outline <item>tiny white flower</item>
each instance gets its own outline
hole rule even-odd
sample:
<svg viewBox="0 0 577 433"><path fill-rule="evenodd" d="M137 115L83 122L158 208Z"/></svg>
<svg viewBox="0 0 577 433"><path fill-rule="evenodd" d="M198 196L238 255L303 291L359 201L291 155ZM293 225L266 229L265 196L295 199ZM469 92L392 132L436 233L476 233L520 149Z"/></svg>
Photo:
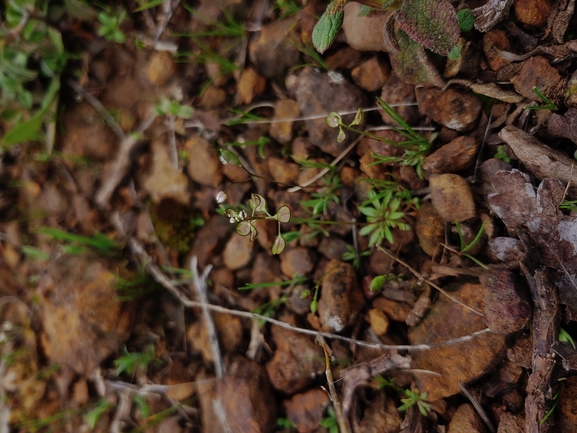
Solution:
<svg viewBox="0 0 577 433"><path fill-rule="evenodd" d="M216 198L216 202L219 204L223 203L225 202L227 198L227 194L223 191L221 191L217 194Z"/></svg>

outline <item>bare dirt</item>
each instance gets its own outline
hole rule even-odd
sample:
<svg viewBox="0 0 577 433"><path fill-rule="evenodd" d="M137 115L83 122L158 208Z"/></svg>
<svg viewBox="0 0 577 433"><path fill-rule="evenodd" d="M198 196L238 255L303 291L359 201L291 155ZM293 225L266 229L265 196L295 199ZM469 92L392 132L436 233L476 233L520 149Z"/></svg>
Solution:
<svg viewBox="0 0 577 433"><path fill-rule="evenodd" d="M382 34L385 14L359 17L357 3L347 5L343 32L322 57L311 46L312 27L327 5L316 2L215 1L169 2L137 12L138 3L126 4L129 19L120 26L127 42L116 44L98 35L96 21L63 16L53 24L62 34L66 49L76 53L63 74L53 147L30 141L3 150L0 165L0 432L325 432L576 432L577 352L569 340L577 334L577 228L575 152L577 121L574 0L505 1L509 9L494 23L478 1L465 1L456 6L476 11L476 28L460 36L461 59L428 58L435 78L422 85L414 83L414 71L393 72ZM424 140L399 146L408 133L376 101L381 97ZM326 119L332 111L341 115L345 136ZM364 109L364 121L353 123L358 107Z"/></svg>

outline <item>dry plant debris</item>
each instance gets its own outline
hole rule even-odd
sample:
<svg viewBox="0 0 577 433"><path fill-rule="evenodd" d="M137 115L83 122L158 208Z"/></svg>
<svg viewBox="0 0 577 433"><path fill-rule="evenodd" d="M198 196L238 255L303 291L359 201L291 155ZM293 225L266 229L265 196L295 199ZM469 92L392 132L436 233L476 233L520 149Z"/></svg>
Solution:
<svg viewBox="0 0 577 433"><path fill-rule="evenodd" d="M575 0L434 2L430 0L362 1L307 2L298 0L109 2L9 0L0 13L0 433L17 432L335 432L568 432L577 430L577 350L573 339L577 336L577 84Z"/></svg>

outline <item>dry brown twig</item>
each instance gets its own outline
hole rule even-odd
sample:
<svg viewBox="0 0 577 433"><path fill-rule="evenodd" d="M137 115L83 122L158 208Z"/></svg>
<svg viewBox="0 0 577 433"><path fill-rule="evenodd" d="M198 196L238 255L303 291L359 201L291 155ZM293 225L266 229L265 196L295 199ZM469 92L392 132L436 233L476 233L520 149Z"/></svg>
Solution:
<svg viewBox="0 0 577 433"><path fill-rule="evenodd" d="M335 334L297 327L288 323L284 322L254 313L231 309L212 304L206 304L206 308L212 311L255 320L261 320L279 327L315 337L320 336L330 339L337 339L347 343L375 349L390 350L405 350L409 351L424 350L429 350L435 347L462 343L473 339L480 335L490 332L489 327L465 336L433 344L403 345L389 345L377 343L371 343ZM142 247L139 242L132 238L128 240L128 245L133 254L139 258L149 275L177 298L185 307L192 308L202 308L202 303L188 299L164 273L153 263L151 258Z"/></svg>
<svg viewBox="0 0 577 433"><path fill-rule="evenodd" d="M405 267L419 279L419 280L424 281L452 301L456 303L478 315L484 316L484 314L465 304L451 295L443 289L431 281L427 279L415 269L413 268L405 262L391 254L390 252L383 248L379 245L376 245L377 249L387 255L400 264Z"/></svg>

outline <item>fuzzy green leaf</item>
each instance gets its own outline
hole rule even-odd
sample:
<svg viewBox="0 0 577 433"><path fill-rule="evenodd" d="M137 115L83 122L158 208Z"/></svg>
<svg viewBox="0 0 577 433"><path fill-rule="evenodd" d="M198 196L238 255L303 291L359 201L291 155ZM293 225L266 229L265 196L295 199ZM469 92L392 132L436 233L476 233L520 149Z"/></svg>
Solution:
<svg viewBox="0 0 577 433"><path fill-rule="evenodd" d="M342 25L344 14L343 9L344 5L340 5L335 1L327 6L327 8L313 29L312 38L313 45L318 52L322 54L332 45Z"/></svg>
<svg viewBox="0 0 577 433"><path fill-rule="evenodd" d="M386 276L384 275L379 275L374 278L373 279L370 284L370 291L377 291L382 289L386 281Z"/></svg>
<svg viewBox="0 0 577 433"><path fill-rule="evenodd" d="M462 32L467 32L473 29L474 25L474 17L470 9L463 9L457 12L457 17L459 24L459 26Z"/></svg>
<svg viewBox="0 0 577 433"><path fill-rule="evenodd" d="M426 48L436 53L446 56L454 49L458 42L460 34L460 30L456 12L453 6L446 0L405 0L402 5L397 16L397 20L401 29L407 33L410 37Z"/></svg>
<svg viewBox="0 0 577 433"><path fill-rule="evenodd" d="M403 30L394 28L394 20L389 19L384 28L384 41L388 51L392 67L396 74L402 78L405 82L412 84L430 84L439 87L443 86L444 82L439 73L429 60L422 46L417 42L410 38Z"/></svg>

